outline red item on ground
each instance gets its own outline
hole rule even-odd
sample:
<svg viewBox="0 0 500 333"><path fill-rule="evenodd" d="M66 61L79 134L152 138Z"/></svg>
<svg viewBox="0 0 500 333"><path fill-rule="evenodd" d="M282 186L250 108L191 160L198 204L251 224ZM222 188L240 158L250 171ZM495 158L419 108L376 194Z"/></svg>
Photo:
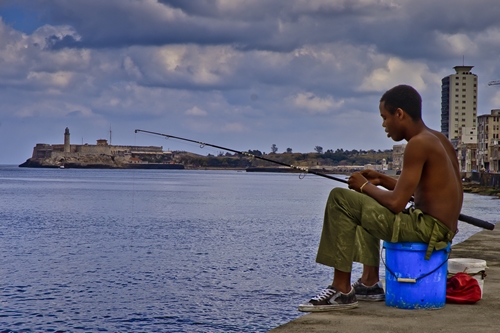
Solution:
<svg viewBox="0 0 500 333"><path fill-rule="evenodd" d="M447 279L446 292L446 302L449 303L467 304L471 304L475 303L481 299L481 290L479 285L476 279L466 273L457 273L451 277Z"/></svg>

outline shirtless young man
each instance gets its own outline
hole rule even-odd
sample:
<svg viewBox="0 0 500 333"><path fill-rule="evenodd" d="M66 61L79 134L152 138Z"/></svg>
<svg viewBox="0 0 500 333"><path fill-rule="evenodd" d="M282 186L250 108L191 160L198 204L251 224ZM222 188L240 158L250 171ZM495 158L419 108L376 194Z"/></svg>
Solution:
<svg viewBox="0 0 500 333"><path fill-rule="evenodd" d="M463 194L457 158L452 145L444 135L427 127L421 119L421 97L413 87L401 85L388 90L381 98L379 108L387 136L396 141L406 140L408 143L405 149L402 172L398 180L372 170L367 170L353 173L348 180L348 185L351 190L336 188L331 191L326 205L324 223L316 262L335 268L333 283L308 302L299 306L300 311L308 312L338 310L353 308L358 305L357 299L370 300L383 300L385 296L379 280L379 263L380 239L391 242L424 242L429 244L426 255L427 259L435 248L439 250L447 246L456 233L458 217L462 208ZM351 285L352 261L363 263L363 273L358 281ZM406 208L407 204L413 195L414 207Z"/></svg>

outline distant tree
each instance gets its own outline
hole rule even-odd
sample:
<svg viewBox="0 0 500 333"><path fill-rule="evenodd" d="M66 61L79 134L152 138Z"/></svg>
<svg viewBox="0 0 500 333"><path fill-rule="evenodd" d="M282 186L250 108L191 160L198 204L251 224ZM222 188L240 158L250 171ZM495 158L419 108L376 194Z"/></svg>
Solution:
<svg viewBox="0 0 500 333"><path fill-rule="evenodd" d="M288 153L292 153L292 148L287 148L286 151Z"/></svg>
<svg viewBox="0 0 500 333"><path fill-rule="evenodd" d="M323 152L323 147L319 146L315 146L314 150L319 154L322 154Z"/></svg>
<svg viewBox="0 0 500 333"><path fill-rule="evenodd" d="M273 153L275 154L278 150L278 146L277 148L276 144L272 144L271 149L272 153Z"/></svg>
<svg viewBox="0 0 500 333"><path fill-rule="evenodd" d="M248 154L249 153L255 156L261 156L266 153L263 153L258 150L248 150Z"/></svg>

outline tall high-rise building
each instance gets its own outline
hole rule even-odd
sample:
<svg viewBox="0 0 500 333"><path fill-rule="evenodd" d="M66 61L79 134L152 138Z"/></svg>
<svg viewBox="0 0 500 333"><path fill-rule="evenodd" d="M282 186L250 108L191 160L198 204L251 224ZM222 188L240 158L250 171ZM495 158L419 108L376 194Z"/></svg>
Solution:
<svg viewBox="0 0 500 333"><path fill-rule="evenodd" d="M456 148L460 137L460 128L467 127L469 128L476 127L477 107L477 75L470 72L473 66L454 66L456 73L448 76L442 79L441 110L441 132L449 138Z"/></svg>

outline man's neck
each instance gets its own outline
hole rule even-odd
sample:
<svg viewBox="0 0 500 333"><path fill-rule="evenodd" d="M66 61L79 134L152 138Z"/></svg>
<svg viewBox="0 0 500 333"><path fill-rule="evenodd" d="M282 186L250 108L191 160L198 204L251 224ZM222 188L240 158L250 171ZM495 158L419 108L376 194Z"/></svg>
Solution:
<svg viewBox="0 0 500 333"><path fill-rule="evenodd" d="M406 130L405 140L408 141L413 137L429 129L427 127L422 120L417 120L419 121L412 121L412 123L407 126L407 132Z"/></svg>

